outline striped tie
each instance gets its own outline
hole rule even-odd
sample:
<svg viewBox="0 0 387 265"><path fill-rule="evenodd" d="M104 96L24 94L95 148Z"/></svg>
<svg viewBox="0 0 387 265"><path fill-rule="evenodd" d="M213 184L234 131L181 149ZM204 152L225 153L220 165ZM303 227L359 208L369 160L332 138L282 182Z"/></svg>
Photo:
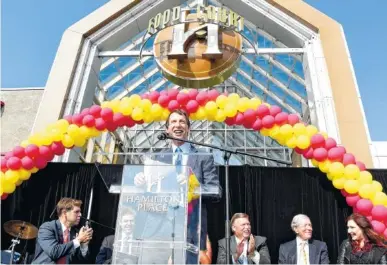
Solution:
<svg viewBox="0 0 387 265"><path fill-rule="evenodd" d="M306 242L301 242L301 256L303 260L303 264L306 265L308 265L308 260L305 248L306 244Z"/></svg>
<svg viewBox="0 0 387 265"><path fill-rule="evenodd" d="M176 170L177 174L180 174L182 171L182 149L181 151L180 147L177 147L175 151L177 154L176 160L175 162Z"/></svg>

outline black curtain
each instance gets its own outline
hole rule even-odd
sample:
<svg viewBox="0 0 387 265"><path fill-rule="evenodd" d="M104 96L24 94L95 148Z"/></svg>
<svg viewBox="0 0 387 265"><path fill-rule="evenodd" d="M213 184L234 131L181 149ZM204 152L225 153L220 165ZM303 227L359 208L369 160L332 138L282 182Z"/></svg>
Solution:
<svg viewBox="0 0 387 265"><path fill-rule="evenodd" d="M250 215L253 233L267 237L272 263L277 263L279 245L295 237L290 228L290 223L293 216L299 213L307 214L312 220L314 238L327 242L331 262L336 263L338 245L346 236L346 230L345 219L351 212L340 192L335 189L325 175L315 168L277 168L242 166L230 167L230 188L231 214L238 212L244 212ZM35 175L6 200L2 204L2 224L9 220L19 219L31 222L38 227L41 223L50 219L50 215L57 201L64 196L68 196L80 199L88 206L92 187L93 193L91 219L108 226L115 227L119 195L109 193L107 187L120 182L123 169L122 165L106 165L59 163L50 163L48 167ZM217 241L225 236L225 200L224 195L221 201L207 205L208 211L209 236L213 247L213 262L216 263L217 247ZM103 238L115 232L110 229L93 223L94 236L90 246L92 257L96 255ZM372 170L373 177L382 183L383 187L387 188L387 170ZM10 243L10 237L2 230L2 237L3 247ZM222 187L224 187L224 167L218 167ZM29 240L27 249L30 253L34 249L35 240ZM87 207L83 207L83 216L87 215ZM24 245L18 245L18 251L22 252Z"/></svg>

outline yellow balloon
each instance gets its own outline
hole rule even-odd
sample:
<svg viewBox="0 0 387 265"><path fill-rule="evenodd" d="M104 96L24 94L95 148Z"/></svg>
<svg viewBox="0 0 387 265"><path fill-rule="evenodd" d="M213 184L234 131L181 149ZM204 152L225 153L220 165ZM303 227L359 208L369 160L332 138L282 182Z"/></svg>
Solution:
<svg viewBox="0 0 387 265"><path fill-rule="evenodd" d="M345 191L351 194L354 194L358 192L359 190L360 185L358 181L359 180L349 179L351 180L346 180L344 187Z"/></svg>
<svg viewBox="0 0 387 265"><path fill-rule="evenodd" d="M260 133L264 136L269 136L270 134L270 130L266 128L262 128L260 131Z"/></svg>
<svg viewBox="0 0 387 265"><path fill-rule="evenodd" d="M344 173L344 165L340 162L334 162L330 165L329 170L329 172L332 177L335 178L339 178L343 177Z"/></svg>
<svg viewBox="0 0 387 265"><path fill-rule="evenodd" d="M322 172L327 173L329 172L329 170L331 163L329 160L324 160L324 161L319 163L319 168ZM332 175L331 177L333 177Z"/></svg>
<svg viewBox="0 0 387 265"><path fill-rule="evenodd" d="M15 183L20 179L20 175L18 171L16 170L7 170L5 173L5 179L6 181L14 184Z"/></svg>
<svg viewBox="0 0 387 265"><path fill-rule="evenodd" d="M249 105L248 103L250 109L256 110L262 103L261 99L260 99L256 97L255 97L251 99L250 98Z"/></svg>
<svg viewBox="0 0 387 265"><path fill-rule="evenodd" d="M280 127L280 133L284 139L288 139L288 138L292 137L293 133L293 128L292 126L288 124L285 124Z"/></svg>
<svg viewBox="0 0 387 265"><path fill-rule="evenodd" d="M136 121L139 121L143 119L143 117L144 113L142 109L138 107L137 107L133 109L132 115L132 119Z"/></svg>
<svg viewBox="0 0 387 265"><path fill-rule="evenodd" d="M67 134L73 138L75 139L75 138L79 137L80 133L79 128L77 125L73 124L71 124L67 129Z"/></svg>
<svg viewBox="0 0 387 265"><path fill-rule="evenodd" d="M101 103L101 108L111 108L110 103L110 101L105 101Z"/></svg>
<svg viewBox="0 0 387 265"><path fill-rule="evenodd" d="M120 111L123 115L127 116L131 115L131 114L133 110L131 103L130 103L128 98L125 98L128 100L121 100L121 101L119 105L119 113Z"/></svg>
<svg viewBox="0 0 387 265"><path fill-rule="evenodd" d="M144 112L150 112L152 106L152 102L148 99L142 99L140 103L140 107L142 108Z"/></svg>
<svg viewBox="0 0 387 265"><path fill-rule="evenodd" d="M18 180L15 184L15 186L20 186L23 182L23 180Z"/></svg>
<svg viewBox="0 0 387 265"><path fill-rule="evenodd" d="M312 158L311 162L314 167L319 167L319 162L317 160L313 159Z"/></svg>
<svg viewBox="0 0 387 265"><path fill-rule="evenodd" d="M157 103L155 104L153 104L150 111L151 115L156 119L160 118L161 117L163 112L163 108Z"/></svg>
<svg viewBox="0 0 387 265"><path fill-rule="evenodd" d="M19 170L19 180L24 181L29 179L31 175L31 172L27 170L23 169L19 169L18 172Z"/></svg>
<svg viewBox="0 0 387 265"><path fill-rule="evenodd" d="M74 139L74 146L81 147L83 147L86 143L86 139L80 136L79 136L75 138Z"/></svg>
<svg viewBox="0 0 387 265"><path fill-rule="evenodd" d="M372 200L374 206L381 205L385 205L383 206L387 205L387 195L385 193L381 192L376 192L374 196L371 200Z"/></svg>
<svg viewBox="0 0 387 265"><path fill-rule="evenodd" d="M320 132L320 133L326 140L328 138L328 134L325 132Z"/></svg>
<svg viewBox="0 0 387 265"><path fill-rule="evenodd" d="M344 172L344 176L348 179L358 179L360 175L360 171L357 165L350 164L350 165L345 166Z"/></svg>
<svg viewBox="0 0 387 265"><path fill-rule="evenodd" d="M293 136L287 140L286 143L286 144L288 147L293 149L294 148L297 146L297 141L296 137Z"/></svg>
<svg viewBox="0 0 387 265"><path fill-rule="evenodd" d="M162 120L166 121L168 118L170 114L170 111L168 109L164 109L162 113L162 117L161 115Z"/></svg>
<svg viewBox="0 0 387 265"><path fill-rule="evenodd" d="M236 106L232 104L228 104L224 109L224 111L227 117L233 117L237 114L237 110Z"/></svg>
<svg viewBox="0 0 387 265"><path fill-rule="evenodd" d="M9 194L14 192L16 188L16 187L15 183L10 183L12 182L5 181L2 186L3 192Z"/></svg>
<svg viewBox="0 0 387 265"><path fill-rule="evenodd" d="M91 137L93 133L91 128L90 128L86 126L81 126L79 129L79 135L83 138L87 139Z"/></svg>
<svg viewBox="0 0 387 265"><path fill-rule="evenodd" d="M216 102L217 107L221 109L224 109L226 105L227 101L227 97L225 95L221 95L217 97Z"/></svg>
<svg viewBox="0 0 387 265"><path fill-rule="evenodd" d="M117 99L115 99L110 102L110 107L114 113L116 113L120 111L120 105L121 101Z"/></svg>
<svg viewBox="0 0 387 265"><path fill-rule="evenodd" d="M148 123L152 123L154 119L153 118L151 114L149 113L145 113L143 118L144 122L145 123L150 124Z"/></svg>
<svg viewBox="0 0 387 265"><path fill-rule="evenodd" d="M373 182L372 180L372 184L376 192L382 192L383 188L380 182L374 180Z"/></svg>
<svg viewBox="0 0 387 265"><path fill-rule="evenodd" d="M270 137L276 140L279 139L280 135L281 137L280 131L280 127L277 125L276 125L269 129L270 131Z"/></svg>
<svg viewBox="0 0 387 265"><path fill-rule="evenodd" d="M196 113L196 116L197 120L202 120L206 118L206 112L204 108L205 107L200 106L202 107L199 107Z"/></svg>
<svg viewBox="0 0 387 265"><path fill-rule="evenodd" d="M305 125L301 123L298 123L293 126L293 131L296 136L297 134L297 136L306 134L306 129Z"/></svg>
<svg viewBox="0 0 387 265"><path fill-rule="evenodd" d="M231 93L228 97L228 99L230 102L237 103L240 98L240 96L236 93Z"/></svg>
<svg viewBox="0 0 387 265"><path fill-rule="evenodd" d="M62 143L64 147L69 148L73 146L74 144L74 139L70 136L67 134L66 133L63 137Z"/></svg>
<svg viewBox="0 0 387 265"><path fill-rule="evenodd" d="M210 101L208 102L207 102L204 108L206 112L207 115L210 116L215 116L217 111L217 104L215 102L211 101Z"/></svg>
<svg viewBox="0 0 387 265"><path fill-rule="evenodd" d="M28 146L30 144L28 140L25 140L21 142L20 146L24 147L24 148Z"/></svg>
<svg viewBox="0 0 387 265"><path fill-rule="evenodd" d="M61 133L61 131L57 128L53 128L50 132L51 139L56 142L58 142L62 140L63 138L63 133Z"/></svg>
<svg viewBox="0 0 387 265"><path fill-rule="evenodd" d="M297 138L296 143L297 147L302 148L300 149L305 149L310 146L310 141L309 137L308 137L305 135L299 135Z"/></svg>
<svg viewBox="0 0 387 265"><path fill-rule="evenodd" d="M370 172L366 171L361 171L360 174L359 179L359 183L364 184L372 184L373 178Z"/></svg>
<svg viewBox="0 0 387 265"><path fill-rule="evenodd" d="M91 129L91 136L93 137L97 137L103 132L101 132L95 128L94 127L89 129Z"/></svg>
<svg viewBox="0 0 387 265"><path fill-rule="evenodd" d="M326 175L328 179L328 180L332 181L334 179L332 175L329 173L326 174Z"/></svg>
<svg viewBox="0 0 387 265"><path fill-rule="evenodd" d="M223 122L226 118L226 116L223 110L219 109L218 110L215 116L215 120L218 122Z"/></svg>
<svg viewBox="0 0 387 265"><path fill-rule="evenodd" d="M57 129L59 129L59 130L62 134L67 132L67 129L69 125L69 122L68 121L64 119L61 119L57 121L56 124L55 123Z"/></svg>
<svg viewBox="0 0 387 265"><path fill-rule="evenodd" d="M132 94L129 98L129 100L131 104L133 107L137 107L140 103L141 101L141 97L139 95L135 94L133 96Z"/></svg>
<svg viewBox="0 0 387 265"><path fill-rule="evenodd" d="M344 178L335 178L332 182L333 186L337 189L341 189L339 190L343 189L345 184L347 180Z"/></svg>
<svg viewBox="0 0 387 265"><path fill-rule="evenodd" d="M41 145L45 145L47 146L52 144L53 140L51 136L51 135L46 132L45 132L41 134Z"/></svg>
<svg viewBox="0 0 387 265"><path fill-rule="evenodd" d="M306 134L310 137L311 137L316 134L318 133L318 129L313 125L309 125L307 126L306 127Z"/></svg>
<svg viewBox="0 0 387 265"><path fill-rule="evenodd" d="M36 173L39 169L36 167L33 168L29 171L32 173Z"/></svg>
<svg viewBox="0 0 387 265"><path fill-rule="evenodd" d="M376 191L372 184L362 184L359 189L359 193L360 197L364 198L365 199L372 199L374 196L376 192Z"/></svg>
<svg viewBox="0 0 387 265"><path fill-rule="evenodd" d="M237 107L238 111L243 112L245 112L249 107L249 99L246 97L242 97L244 98L240 98L237 103Z"/></svg>
<svg viewBox="0 0 387 265"><path fill-rule="evenodd" d="M190 113L189 116L190 120L197 120L196 113Z"/></svg>

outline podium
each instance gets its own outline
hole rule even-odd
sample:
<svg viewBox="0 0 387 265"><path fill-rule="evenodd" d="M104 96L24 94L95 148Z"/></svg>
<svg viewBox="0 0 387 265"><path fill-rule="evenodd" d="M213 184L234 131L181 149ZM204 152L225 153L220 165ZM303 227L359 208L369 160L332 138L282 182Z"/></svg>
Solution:
<svg viewBox="0 0 387 265"><path fill-rule="evenodd" d="M113 248L113 264L173 264L198 263L199 259L201 232L201 214L202 186L191 168L186 165L173 165L174 154L166 153L159 153L155 154L140 154L143 165L124 165L121 187L110 188L110 192L120 193L115 236L115 240ZM195 155L189 154L190 158Z"/></svg>

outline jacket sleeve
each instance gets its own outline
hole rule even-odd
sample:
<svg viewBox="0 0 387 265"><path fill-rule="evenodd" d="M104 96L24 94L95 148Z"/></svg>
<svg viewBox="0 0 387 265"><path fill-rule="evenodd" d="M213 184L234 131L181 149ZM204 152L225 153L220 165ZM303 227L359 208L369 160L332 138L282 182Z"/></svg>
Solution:
<svg viewBox="0 0 387 265"><path fill-rule="evenodd" d="M258 246L257 250L260 255L259 265L260 264L271 264L271 261L268 247L266 242L266 238L265 237L263 243Z"/></svg>
<svg viewBox="0 0 387 265"><path fill-rule="evenodd" d="M110 246L109 248L108 241L108 237L105 237L103 241L99 252L96 258L96 264L110 264L112 260L111 254L109 258L109 253L111 253Z"/></svg>
<svg viewBox="0 0 387 265"><path fill-rule="evenodd" d="M344 240L340 246L339 251L339 252L337 260L337 264L345 264L345 259L346 249L348 245L349 247L349 242L348 240Z"/></svg>
<svg viewBox="0 0 387 265"><path fill-rule="evenodd" d="M385 253L381 258L379 264L385 264L386 265L387 263L387 257Z"/></svg>
<svg viewBox="0 0 387 265"><path fill-rule="evenodd" d="M45 253L49 256L51 260L55 261L62 257L72 253L74 249L74 245L72 241L69 242L64 244L60 244L56 238L55 235L55 229L54 227L50 227L50 223L44 223L40 228L38 234L38 239L37 239L39 244Z"/></svg>
<svg viewBox="0 0 387 265"><path fill-rule="evenodd" d="M279 253L278 264L287 264L285 253L284 246L285 245L281 244L279 249Z"/></svg>
<svg viewBox="0 0 387 265"><path fill-rule="evenodd" d="M320 264L329 264L329 258L327 246L325 242L322 242L322 247L321 251Z"/></svg>
<svg viewBox="0 0 387 265"><path fill-rule="evenodd" d="M218 249L217 264L228 264L229 262L229 261L226 256L225 240L223 239L218 241Z"/></svg>
<svg viewBox="0 0 387 265"><path fill-rule="evenodd" d="M220 199L222 195L222 190L219 181L219 176L217 173L216 168L214 163L214 159L212 154L204 155L204 159L201 160L202 165L203 183L203 191L207 193L211 193L214 195L203 195L203 197L205 197L215 199Z"/></svg>

